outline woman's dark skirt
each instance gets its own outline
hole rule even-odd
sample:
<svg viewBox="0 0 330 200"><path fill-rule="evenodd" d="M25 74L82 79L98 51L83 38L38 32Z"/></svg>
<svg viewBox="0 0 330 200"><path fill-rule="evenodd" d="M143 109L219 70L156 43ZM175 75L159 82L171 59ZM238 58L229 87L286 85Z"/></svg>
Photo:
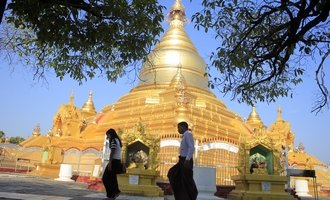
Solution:
<svg viewBox="0 0 330 200"><path fill-rule="evenodd" d="M121 169L121 161L117 159L113 159L111 165L111 169L109 169L109 163L103 173L102 180L106 190L106 193L107 197L112 198L119 194L120 192L117 179L117 174Z"/></svg>

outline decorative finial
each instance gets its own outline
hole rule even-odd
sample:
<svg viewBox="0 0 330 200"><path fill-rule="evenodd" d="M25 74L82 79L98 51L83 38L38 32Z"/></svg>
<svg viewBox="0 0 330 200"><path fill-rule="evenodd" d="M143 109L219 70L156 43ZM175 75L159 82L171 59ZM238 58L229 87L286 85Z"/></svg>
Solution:
<svg viewBox="0 0 330 200"><path fill-rule="evenodd" d="M187 18L185 13L185 9L183 5L181 0L175 0L175 1L172 7L171 8L170 13L168 15L168 20L170 21L170 25L182 25L187 22Z"/></svg>
<svg viewBox="0 0 330 200"><path fill-rule="evenodd" d="M305 151L305 145L304 147L303 143L299 143L298 148L298 152L300 153L304 153Z"/></svg>
<svg viewBox="0 0 330 200"><path fill-rule="evenodd" d="M35 129L34 127L34 131L32 135L35 136L39 136L40 134L40 129L41 131L40 127L40 123L37 123Z"/></svg>
<svg viewBox="0 0 330 200"><path fill-rule="evenodd" d="M177 73L173 78L170 85L176 89L177 93L177 103L180 107L181 106L188 104L190 101L189 97L186 94L186 82L183 75L181 70L182 68L181 62L178 67Z"/></svg>
<svg viewBox="0 0 330 200"><path fill-rule="evenodd" d="M180 90L181 89L185 89L186 85L186 82L182 73L182 67L181 63L179 63L176 75L173 78L171 82L170 86L172 86Z"/></svg>
<svg viewBox="0 0 330 200"><path fill-rule="evenodd" d="M69 104L73 105L74 103L74 95L73 90L70 95L70 97Z"/></svg>
<svg viewBox="0 0 330 200"><path fill-rule="evenodd" d="M277 118L279 119L282 119L282 109L280 105L277 110L277 116L278 114Z"/></svg>

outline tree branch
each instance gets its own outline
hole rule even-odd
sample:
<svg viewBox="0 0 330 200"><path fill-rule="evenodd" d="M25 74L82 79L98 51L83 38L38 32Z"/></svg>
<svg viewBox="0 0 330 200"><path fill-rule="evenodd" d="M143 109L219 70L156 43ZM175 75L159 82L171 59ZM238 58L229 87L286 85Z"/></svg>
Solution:
<svg viewBox="0 0 330 200"><path fill-rule="evenodd" d="M316 79L315 77L319 90L321 91L321 95L320 100L318 100L316 104L312 110L312 112L316 112L316 114L320 112L320 111L324 106L328 104L329 94L329 92L326 86L325 87L324 79L325 75L323 70L324 64L324 62L329 55L330 55L330 49L328 49L328 53L327 51L323 56L321 61L316 71L316 75L315 73Z"/></svg>

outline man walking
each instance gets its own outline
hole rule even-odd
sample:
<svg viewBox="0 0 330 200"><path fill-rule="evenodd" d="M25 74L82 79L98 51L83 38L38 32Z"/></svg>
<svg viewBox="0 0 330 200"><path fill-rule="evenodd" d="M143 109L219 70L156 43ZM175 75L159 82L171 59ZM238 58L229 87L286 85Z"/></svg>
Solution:
<svg viewBox="0 0 330 200"><path fill-rule="evenodd" d="M194 144L194 140L191 132L189 131L187 122L182 122L178 123L178 130L179 134L182 134L182 138L180 146L180 154L178 163L176 164L169 170L168 175L169 181L174 193L175 200L196 200L198 193L197 188L195 182L193 178L193 160Z"/></svg>

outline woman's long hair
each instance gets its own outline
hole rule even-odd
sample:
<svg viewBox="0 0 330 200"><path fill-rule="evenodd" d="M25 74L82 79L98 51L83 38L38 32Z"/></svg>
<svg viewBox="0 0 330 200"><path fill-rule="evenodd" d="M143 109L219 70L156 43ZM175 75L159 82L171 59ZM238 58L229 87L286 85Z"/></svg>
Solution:
<svg viewBox="0 0 330 200"><path fill-rule="evenodd" d="M116 137L119 141L120 145L120 147L122 147L122 143L121 140L118 135L114 129L110 128L106 133L106 135L110 135L110 144Z"/></svg>

